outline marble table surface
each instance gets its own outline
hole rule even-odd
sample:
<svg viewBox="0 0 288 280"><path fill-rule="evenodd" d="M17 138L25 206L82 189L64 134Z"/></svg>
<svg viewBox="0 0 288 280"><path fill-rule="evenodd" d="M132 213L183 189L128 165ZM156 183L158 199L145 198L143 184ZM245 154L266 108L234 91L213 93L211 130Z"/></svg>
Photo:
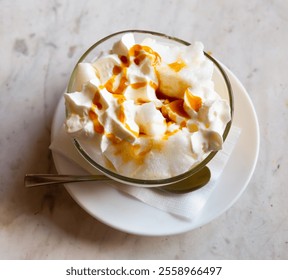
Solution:
<svg viewBox="0 0 288 280"><path fill-rule="evenodd" d="M72 1L0 0L0 62L0 129L0 259L288 259L288 222L287 153L288 93L287 64L288 22L288 2L284 0L252 0L247 2L222 0L209 1L183 0L155 0L127 1L98 0ZM246 88L255 107L259 121L261 141L259 157L254 174L245 192L231 208L215 220L195 230L173 236L147 237L125 233L111 228L90 216L74 201L63 187L52 187L25 189L23 183L24 173L47 173L56 172L49 149L51 125L55 108L67 83L72 68L81 54L97 40L111 33L126 29L148 29L173 35L188 41L201 40L207 49L235 73Z"/></svg>

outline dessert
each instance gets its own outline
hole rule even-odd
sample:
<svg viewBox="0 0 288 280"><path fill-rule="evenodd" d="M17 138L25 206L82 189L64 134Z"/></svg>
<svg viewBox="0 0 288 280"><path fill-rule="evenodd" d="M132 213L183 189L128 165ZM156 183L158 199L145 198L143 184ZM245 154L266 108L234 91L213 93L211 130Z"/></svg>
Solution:
<svg viewBox="0 0 288 280"><path fill-rule="evenodd" d="M202 161L210 152L220 150L223 142L222 135L227 124L231 119L230 107L228 101L221 98L214 88L212 77L214 68L214 64L204 55L202 43L197 42L189 46L168 45L147 37L142 42L136 42L132 33L127 33L111 47L113 48L89 63L79 63L75 71L73 90L64 94L67 114L65 123L67 133L79 140L85 149L97 163L106 168L121 175L133 178L150 180L170 178L186 172Z"/></svg>

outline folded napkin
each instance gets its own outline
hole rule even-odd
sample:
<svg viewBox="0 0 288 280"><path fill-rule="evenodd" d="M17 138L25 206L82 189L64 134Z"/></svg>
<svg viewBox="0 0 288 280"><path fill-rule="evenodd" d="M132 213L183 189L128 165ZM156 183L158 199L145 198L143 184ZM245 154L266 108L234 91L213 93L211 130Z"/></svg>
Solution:
<svg viewBox="0 0 288 280"><path fill-rule="evenodd" d="M203 208L213 190L217 188L217 181L221 175L229 158L232 153L241 132L239 128L232 126L223 146L223 149L217 153L215 157L207 164L211 172L211 179L207 185L195 191L185 194L174 194L166 192L156 191L155 189L151 188L136 187L112 181L108 184L118 189L149 205L170 213L176 215L190 219L194 219ZM95 174L95 169L79 154L74 145L70 136L66 132L63 125L55 136L49 148L54 152L59 153L67 158L80 167L81 167L89 173ZM101 184L99 181L97 184Z"/></svg>

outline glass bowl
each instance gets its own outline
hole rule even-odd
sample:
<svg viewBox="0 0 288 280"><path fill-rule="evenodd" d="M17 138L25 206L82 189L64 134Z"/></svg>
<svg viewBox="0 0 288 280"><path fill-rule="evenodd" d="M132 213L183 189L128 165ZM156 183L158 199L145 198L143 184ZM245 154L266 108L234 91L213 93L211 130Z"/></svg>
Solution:
<svg viewBox="0 0 288 280"><path fill-rule="evenodd" d="M145 187L157 187L167 185L178 182L197 173L210 162L217 153L217 151L212 151L199 163L186 172L179 175L163 179L137 179L121 175L105 167L98 163L96 158L91 156L91 154L82 143L79 139L74 138L74 144L79 153L83 156L85 160L93 166L97 170L114 180L119 182L131 185ZM114 33L100 40L94 44L81 56L74 69L71 75L67 88L68 93L73 91L75 79L75 74L78 63L85 62L91 63L101 56L104 53L112 49L113 44L121 39L122 36L127 33L133 33L136 43L139 43L143 40L148 37L169 45L189 45L191 44L180 39L156 32L143 30L127 30ZM227 124L222 136L224 142L229 132L232 123L233 111L233 94L229 79L220 63L208 53L204 52L205 56L212 61L215 67L214 68L213 79L215 91L224 99L229 100L231 119Z"/></svg>

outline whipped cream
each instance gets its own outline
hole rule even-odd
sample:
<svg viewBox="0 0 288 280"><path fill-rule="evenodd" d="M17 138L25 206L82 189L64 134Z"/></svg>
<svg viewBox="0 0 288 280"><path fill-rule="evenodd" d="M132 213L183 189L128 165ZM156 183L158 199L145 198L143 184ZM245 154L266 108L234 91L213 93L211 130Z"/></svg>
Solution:
<svg viewBox="0 0 288 280"><path fill-rule="evenodd" d="M125 176L141 179L160 179L172 177L187 171L200 162L212 151L216 151L222 148L222 135L225 128L230 119L230 108L228 102L222 99L219 94L215 91L212 77L214 65L203 53L203 44L199 42L186 46L167 45L149 38L145 39L140 43L136 43L133 34L126 34L105 54L90 63L79 63L76 68L74 86L72 92L64 94L67 112L65 124L67 132L72 136L80 140L84 148L96 162L113 171Z"/></svg>

